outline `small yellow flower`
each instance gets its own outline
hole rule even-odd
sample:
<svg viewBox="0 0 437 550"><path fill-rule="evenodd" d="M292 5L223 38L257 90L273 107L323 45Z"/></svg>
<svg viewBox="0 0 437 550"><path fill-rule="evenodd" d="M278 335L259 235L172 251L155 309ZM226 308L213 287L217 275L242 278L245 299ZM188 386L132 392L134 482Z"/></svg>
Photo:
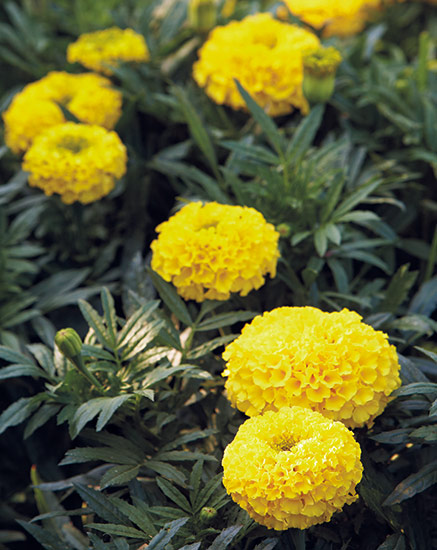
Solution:
<svg viewBox="0 0 437 550"><path fill-rule="evenodd" d="M319 413L299 407L285 407L276 412L270 411L261 416L250 418L241 425L234 439L225 450L222 464L224 472L223 483L230 497L244 509L256 522L276 530L284 530L291 527L302 529L328 521L334 513L357 499L355 488L362 476L361 451L351 432L342 423L330 420Z"/></svg>
<svg viewBox="0 0 437 550"><path fill-rule="evenodd" d="M341 421L348 427L358 427L371 424L374 418L380 414L390 400L389 396L401 383L399 376L399 364L395 347L389 344L387 335L362 322L360 316L355 312L344 309L340 312L327 313L312 307L282 307L254 318L252 322L244 327L240 336L226 347L223 356L227 363L223 376L228 377L225 386L232 404L251 417L269 410L277 411L282 407L296 405L315 410L330 418Z"/></svg>
<svg viewBox="0 0 437 550"><path fill-rule="evenodd" d="M120 62L143 62L149 60L149 52L143 36L130 29L121 29L117 27L112 27L107 29L90 33L82 34L77 41L69 45L67 49L67 59L70 63L77 62L90 69L109 75L113 72L111 67L117 67Z"/></svg>
<svg viewBox="0 0 437 550"><path fill-rule="evenodd" d="M153 252L151 267L165 280L174 284L179 294L186 299L193 299L200 302L206 299L225 300L229 298L231 292L239 292L243 297L253 289L257 289L264 284L265 276L269 273L273 278L276 273L276 265L279 254L277 245L279 236L272 225L266 222L261 213L252 208L237 206L224 205L213 202L203 205L199 202L193 202L184 207L167 221L157 226L158 238L150 244Z"/></svg>
<svg viewBox="0 0 437 550"><path fill-rule="evenodd" d="M5 125L5 141L9 148L17 154L26 151L36 136L49 127L67 122L60 106L63 106L82 122L99 125L109 129L113 128L121 115L122 94L111 87L111 82L106 78L100 75L90 73L82 74L71 74L64 72L50 72L47 76L26 86L21 92L16 95L8 109L4 112L3 117Z"/></svg>
<svg viewBox="0 0 437 550"><path fill-rule="evenodd" d="M242 85L269 114L273 116L289 113L296 107L305 113L308 109L308 105L302 93L302 53L318 47L320 41L314 34L300 27L277 21L268 13L259 13L247 17L241 21L232 21L228 25L215 28L210 34L208 39L199 51L199 60L193 65L193 76L198 85L204 88L208 96L217 103L228 105L235 109L245 109L245 103L235 84L234 79L238 80Z"/></svg>
<svg viewBox="0 0 437 550"><path fill-rule="evenodd" d="M381 4L381 0L344 0L340 1L326 0L284 0L291 13L310 25L317 29L323 29L323 35L327 37L335 35L342 36L349 36L360 32L364 27L372 11L379 8Z"/></svg>
<svg viewBox="0 0 437 550"><path fill-rule="evenodd" d="M126 149L115 132L109 131L99 126L77 124L69 122L50 128L38 136L24 156L23 169L29 172L29 185L41 188L46 195L59 194L62 201L68 204L78 201L85 203L92 202L106 195L114 188L115 180L122 177L126 170Z"/></svg>

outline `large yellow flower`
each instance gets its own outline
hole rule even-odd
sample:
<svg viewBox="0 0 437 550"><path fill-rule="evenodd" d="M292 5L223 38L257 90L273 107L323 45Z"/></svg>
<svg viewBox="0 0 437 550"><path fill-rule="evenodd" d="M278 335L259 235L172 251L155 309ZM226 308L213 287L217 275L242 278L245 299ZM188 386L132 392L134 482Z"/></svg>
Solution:
<svg viewBox="0 0 437 550"><path fill-rule="evenodd" d="M257 317L249 324L244 327L241 335L225 349L223 356L228 363L223 375L228 377L225 385L232 404L251 417L267 410L278 410L285 406L297 405L315 410L332 419L340 420L350 427L357 427L372 423L373 419L383 411L393 390L400 386L399 364L395 348L388 343L387 335L365 324L357 313L344 309L340 312L328 313L312 307L281 307Z"/></svg>
<svg viewBox="0 0 437 550"><path fill-rule="evenodd" d="M22 91L15 96L11 104L3 115L5 126L5 142L15 153L21 153L28 149L33 140L39 133L52 126L66 122L60 104L67 109L82 122L99 125L109 129L113 129L121 114L122 94L111 87L111 82L106 78L99 75L90 73L82 74L71 74L64 72L50 72L47 76L26 86Z"/></svg>
<svg viewBox="0 0 437 550"><path fill-rule="evenodd" d="M110 75L113 72L111 67L117 67L120 62L139 62L148 61L149 57L149 52L143 36L130 29L121 29L117 27L112 27L104 30L83 34L79 37L77 41L69 45L67 49L67 58L70 63L77 62L90 69Z"/></svg>
<svg viewBox="0 0 437 550"><path fill-rule="evenodd" d="M324 0L284 0L291 13L317 29L323 29L324 36L330 36L334 35L343 36L347 36L355 34L361 31L366 23L372 10L379 8L381 4L381 0L344 0L340 1Z"/></svg>
<svg viewBox="0 0 437 550"><path fill-rule="evenodd" d="M115 184L115 179L119 178L126 172L126 149L115 132L109 131L99 126L77 124L69 122L50 128L38 136L24 156L23 169L29 172L29 184L42 189L46 195L59 194L63 202L69 204L77 201L88 203L96 200L108 194L113 188Z"/></svg>
<svg viewBox="0 0 437 550"><path fill-rule="evenodd" d="M186 299L194 299L200 302L206 299L227 300L232 292L238 292L243 296L262 286L267 273L274 277L276 273L276 265L279 254L277 245L279 235L271 224L267 223L261 213L252 208L237 206L224 205L213 202L203 205L199 202L193 202L184 207L167 221L157 226L158 238L150 244L153 252L151 267L162 277L175 285L178 293Z"/></svg>
<svg viewBox="0 0 437 550"><path fill-rule="evenodd" d="M214 28L208 39L199 51L199 60L194 64L193 75L195 80L216 103L229 105L235 109L245 108L245 104L233 80L238 79L243 86L270 115L274 116L289 113L295 107L306 113L308 109L308 105L302 93L302 54L319 46L319 40L314 34L302 28L275 20L269 13L260 13L246 17L241 21L233 21L225 26Z"/></svg>
<svg viewBox="0 0 437 550"><path fill-rule="evenodd" d="M341 510L343 506L357 500L355 489L362 476L361 451L351 432L342 423L330 420L318 413L299 407L285 407L276 412L270 411L262 415L247 420L239 429L235 438L225 450L223 461L224 476L223 483L233 500L246 510L255 521L270 528L282 530L292 527L303 529L313 525L329 521L334 512Z"/></svg>

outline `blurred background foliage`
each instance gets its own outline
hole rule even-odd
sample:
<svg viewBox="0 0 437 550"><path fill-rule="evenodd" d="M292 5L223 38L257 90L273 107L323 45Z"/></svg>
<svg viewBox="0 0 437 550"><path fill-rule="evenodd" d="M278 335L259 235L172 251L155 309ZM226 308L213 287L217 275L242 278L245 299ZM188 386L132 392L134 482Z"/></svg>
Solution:
<svg viewBox="0 0 437 550"><path fill-rule="evenodd" d="M337 77L335 93L327 104L313 107L306 118L297 113L271 119L242 88L249 112L236 112L210 101L191 79L191 66L205 37L187 24L187 1L115 0L24 0L0 5L0 111L6 109L17 90L53 70L81 71L66 61L65 48L82 33L111 26L131 27L145 36L151 55L150 63L136 67L120 66L112 79L123 94L123 115L116 128L128 150L128 173L109 196L93 204L68 206L29 187L18 157L0 147L0 385L0 455L0 548L21 549L224 549L259 550L305 548L301 532L272 533L254 523L227 496L221 484L220 459L244 418L223 396L221 350L255 314L283 305L313 305L326 310L356 309L372 327L386 331L401 355L403 387L371 430L358 430L366 474L359 488L361 499L327 524L306 531L307 548L316 550L429 549L437 546L437 509L432 490L437 478L436 433L437 185L437 9L427 3L407 2L387 6L360 35L344 40L329 38L344 56ZM281 232L278 276L244 298L237 296L225 303L185 304L169 285L148 269L154 228L185 201L201 199L256 207ZM89 372L105 385L103 393L54 350L54 333L65 326L74 326L84 339L83 359ZM280 2L239 1L233 19L267 9L274 13ZM218 24L230 19L220 14Z"/></svg>

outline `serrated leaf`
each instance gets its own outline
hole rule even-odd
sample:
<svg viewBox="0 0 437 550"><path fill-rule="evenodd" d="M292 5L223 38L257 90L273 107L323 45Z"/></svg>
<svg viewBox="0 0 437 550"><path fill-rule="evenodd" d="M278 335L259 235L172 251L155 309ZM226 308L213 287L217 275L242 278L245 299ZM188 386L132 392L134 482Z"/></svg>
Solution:
<svg viewBox="0 0 437 550"><path fill-rule="evenodd" d="M176 504L183 510L191 514L192 510L190 504L184 495L169 482L165 479L158 477L156 480L158 486L165 495Z"/></svg>
<svg viewBox="0 0 437 550"><path fill-rule="evenodd" d="M186 480L185 474L173 466L167 463L154 460L150 460L146 462L146 466L160 475L165 477L170 480L171 480L180 485L184 485Z"/></svg>
<svg viewBox="0 0 437 550"><path fill-rule="evenodd" d="M143 532L135 528L123 525L111 523L89 523L85 527L98 530L106 534L138 539L144 540L146 538Z"/></svg>
<svg viewBox="0 0 437 550"><path fill-rule="evenodd" d="M183 301L179 296L173 286L165 281L156 273L149 268L148 273L153 283L161 298L175 316L187 326L192 326L193 322L189 313L188 309Z"/></svg>
<svg viewBox="0 0 437 550"><path fill-rule="evenodd" d="M197 498L195 500L194 513L198 513L203 506L207 505L209 499L215 491L222 483L223 474L222 476L221 472L211 479L202 489L198 494Z"/></svg>
<svg viewBox="0 0 437 550"><path fill-rule="evenodd" d="M61 540L57 537L51 532L39 526L32 524L26 522L21 520L15 520L47 550L65 550L65 542Z"/></svg>
<svg viewBox="0 0 437 550"><path fill-rule="evenodd" d="M107 288L103 288L101 294L101 301L103 309L105 319L111 344L111 348L114 348L116 346L117 336L116 338L117 330L117 323L113 297L112 297Z"/></svg>
<svg viewBox="0 0 437 550"><path fill-rule="evenodd" d="M264 111L258 104L236 79L234 80L239 91L253 117L265 133L267 138L279 156L283 157L283 140L274 122Z"/></svg>
<svg viewBox="0 0 437 550"><path fill-rule="evenodd" d="M202 459L199 459L195 464L190 475L190 481L189 479L190 487L190 491L189 496L191 504L193 508L199 492L202 473L203 471L203 465L204 463Z"/></svg>
<svg viewBox="0 0 437 550"><path fill-rule="evenodd" d="M355 206L361 202L377 188L381 184L381 180L377 180L371 181L364 184L357 188L353 191L336 207L334 216L333 217L333 221L336 221L352 210Z"/></svg>
<svg viewBox="0 0 437 550"><path fill-rule="evenodd" d="M199 452L179 451L169 451L167 452L159 452L156 456L157 459L165 461L188 461L197 460L201 459L205 461L217 461L217 458L211 455L205 454Z"/></svg>
<svg viewBox="0 0 437 550"><path fill-rule="evenodd" d="M418 394L425 395L430 395L437 396L437 383L425 382L415 382L401 387L396 390L392 393L392 397L400 397Z"/></svg>
<svg viewBox="0 0 437 550"><path fill-rule="evenodd" d="M149 319L152 314L159 306L159 300L156 300L147 302L143 305L129 317L122 329L118 334L117 346L121 347L128 343L143 326L145 322Z"/></svg>
<svg viewBox="0 0 437 550"><path fill-rule="evenodd" d="M35 398L36 396L28 398L21 398L13 403L5 410L4 410L0 416L0 434L4 432L7 428L18 425L31 415L40 405L41 401Z"/></svg>
<svg viewBox="0 0 437 550"><path fill-rule="evenodd" d="M130 521L136 525L148 535L153 536L158 532L151 517L148 512L148 506L142 501L135 497L132 497L134 506L122 499L113 497L112 501L113 501L126 517L129 517Z"/></svg>
<svg viewBox="0 0 437 550"><path fill-rule="evenodd" d="M15 364L0 369L0 380L3 380L23 376L43 377L48 379L47 375L39 368L35 366L27 364Z"/></svg>
<svg viewBox="0 0 437 550"><path fill-rule="evenodd" d="M198 542L196 543L185 545L182 547L177 550L197 550L200 548L201 544L201 542Z"/></svg>
<svg viewBox="0 0 437 550"><path fill-rule="evenodd" d="M11 349L5 346L0 346L0 358L10 363L27 365L32 366L36 366L32 358L28 356Z"/></svg>
<svg viewBox="0 0 437 550"><path fill-rule="evenodd" d="M124 522L127 520L124 516L111 501L106 495L101 492L80 484L74 483L73 485L78 494L99 517L110 523Z"/></svg>
<svg viewBox="0 0 437 550"><path fill-rule="evenodd" d="M208 161L215 175L219 174L219 171L216 154L213 144L207 131L194 107L191 103L183 88L173 86L173 93L178 99L185 117L192 137Z"/></svg>
<svg viewBox="0 0 437 550"><path fill-rule="evenodd" d="M407 297L409 291L416 280L418 273L417 271L409 272L409 263L399 268L394 275L385 293L384 298L378 308L381 311L386 311L394 314L398 308Z"/></svg>
<svg viewBox="0 0 437 550"><path fill-rule="evenodd" d="M155 384L173 375L178 372L185 371L187 367L183 365L177 365L172 367L160 366L155 368L143 376L142 385L145 386L150 386Z"/></svg>
<svg viewBox="0 0 437 550"><path fill-rule="evenodd" d="M370 439L382 443L395 445L404 443L409 440L409 436L411 429L407 428L402 428L384 432L378 434L370 436Z"/></svg>
<svg viewBox="0 0 437 550"><path fill-rule="evenodd" d="M437 306L437 276L435 276L423 284L413 298L409 309L409 313L414 313L429 316L434 312Z"/></svg>
<svg viewBox="0 0 437 550"><path fill-rule="evenodd" d="M437 462L434 462L425 466L416 473L409 476L396 486L394 490L384 502L383 505L388 506L392 506L412 497L415 495L424 491L436 483L437 483Z"/></svg>
<svg viewBox="0 0 437 550"><path fill-rule="evenodd" d="M93 329L96 336L101 345L106 347L111 348L111 340L108 334L108 332L101 318L93 307L89 304L83 300L79 300L78 304L82 314L89 326Z"/></svg>
<svg viewBox="0 0 437 550"><path fill-rule="evenodd" d="M243 526L241 525L235 525L237 526L232 526L225 529L220 533L213 542L208 548L207 550L224 550L229 547L231 543L241 530Z"/></svg>
<svg viewBox="0 0 437 550"><path fill-rule="evenodd" d="M419 439L431 444L437 441L437 428L436 424L431 426L423 426L414 430L411 434L411 438Z"/></svg>
<svg viewBox="0 0 437 550"><path fill-rule="evenodd" d="M422 347L416 346L414 348L420 351L426 355L436 363L437 363L437 353L433 352L432 351Z"/></svg>
<svg viewBox="0 0 437 550"><path fill-rule="evenodd" d="M227 327L238 322L244 322L249 320L256 316L258 313L250 311L232 311L213 316L203 321L196 326L196 331L204 331L213 330L224 327Z"/></svg>
<svg viewBox="0 0 437 550"><path fill-rule="evenodd" d="M406 550L405 537L401 534L396 533L388 537L376 550Z"/></svg>
<svg viewBox="0 0 437 550"><path fill-rule="evenodd" d="M99 415L97 423L96 430L99 431L106 425L118 408L124 404L131 396L131 393L114 397L100 397L92 399L80 405L70 422L70 433L72 438L74 438L78 435L85 425Z"/></svg>
<svg viewBox="0 0 437 550"><path fill-rule="evenodd" d="M198 359L206 355L211 352L217 348L225 345L230 342L236 338L236 334L232 334L228 335L215 338L191 350L187 355L187 359Z"/></svg>
<svg viewBox="0 0 437 550"><path fill-rule="evenodd" d="M303 118L296 130L287 148L286 158L288 163L293 159L296 159L303 156L311 145L320 126L324 114L325 106L320 104L312 108L309 114Z"/></svg>
<svg viewBox="0 0 437 550"><path fill-rule="evenodd" d="M272 550L277 544L279 540L279 538L269 538L265 539L254 548L254 550Z"/></svg>
<svg viewBox="0 0 437 550"><path fill-rule="evenodd" d="M111 486L115 486L124 485L136 477L140 469L140 465L132 466L134 465L117 465L112 468L105 473L102 477L101 482L101 490Z"/></svg>
<svg viewBox="0 0 437 550"><path fill-rule="evenodd" d="M68 450L65 456L59 464L62 465L81 463L100 460L110 463L135 466L142 462L143 458L140 458L124 448L117 449L113 448L97 447L82 447Z"/></svg>
<svg viewBox="0 0 437 550"><path fill-rule="evenodd" d="M27 423L23 436L26 440L36 430L40 427L44 425L48 420L57 414L61 407L60 405L54 404L43 404Z"/></svg>
<svg viewBox="0 0 437 550"><path fill-rule="evenodd" d="M164 527L148 544L147 550L163 550L172 539L183 525L190 519L188 518L181 518L167 524Z"/></svg>

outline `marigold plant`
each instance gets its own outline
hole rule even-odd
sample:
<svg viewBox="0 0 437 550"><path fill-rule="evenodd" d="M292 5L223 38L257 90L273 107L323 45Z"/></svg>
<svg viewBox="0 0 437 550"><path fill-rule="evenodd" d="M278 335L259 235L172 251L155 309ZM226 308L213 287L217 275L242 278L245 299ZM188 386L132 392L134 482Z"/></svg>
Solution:
<svg viewBox="0 0 437 550"><path fill-rule="evenodd" d="M362 322L361 317L355 312L344 309L340 312L327 313L313 307L281 307L257 317L249 324L244 327L241 335L225 349L223 356L228 363L223 375L227 377L226 386L231 403L251 417L267 410L278 410L285 406L297 405L315 410L332 419L340 420L350 427L357 427L372 423L373 419L383 411L393 390L400 386L399 364L395 347L389 344L387 335Z"/></svg>
<svg viewBox="0 0 437 550"><path fill-rule="evenodd" d="M193 76L198 85L204 88L208 96L219 104L226 104L235 109L245 108L245 103L236 87L234 79L238 80L242 85L270 115L274 116L289 113L296 107L305 113L308 109L308 105L302 93L302 54L319 46L319 40L314 34L300 27L277 21L268 13L260 13L246 17L241 21L233 21L225 26L215 28L210 34L208 39L199 51L199 60L193 65Z"/></svg>
<svg viewBox="0 0 437 550"><path fill-rule="evenodd" d="M340 2L329 0L283 0L293 15L297 16L305 22L317 29L323 29L324 36L330 36L334 35L343 36L349 36L357 33L361 31L368 20L372 10L379 8L382 0L344 0Z"/></svg>
<svg viewBox="0 0 437 550"><path fill-rule="evenodd" d="M252 208L219 204L212 202L204 205L200 202L193 202L184 207L167 221L157 226L158 238L150 244L153 252L151 267L165 280L174 284L179 294L186 299L193 299L200 302L206 299L227 300L232 292L238 292L243 296L263 285L267 273L275 277L277 260L279 256L278 245L279 235L271 224L267 223L261 213Z"/></svg>
<svg viewBox="0 0 437 550"><path fill-rule="evenodd" d="M63 202L69 204L77 201L88 203L96 200L106 195L114 188L115 180L125 174L127 157L125 147L116 133L97 126L78 124L69 122L50 128L37 137L24 156L23 169L29 172L29 184L42 189L46 195L59 194Z"/></svg>
<svg viewBox="0 0 437 550"><path fill-rule="evenodd" d="M64 72L50 72L47 76L24 87L22 91L16 95L8 109L4 112L3 117L5 125L5 142L16 154L26 151L36 136L49 127L67 122L60 106L63 106L82 122L99 125L109 129L113 128L121 115L122 94L111 87L111 82L106 78L100 75L90 73L82 74L71 74Z"/></svg>
<svg viewBox="0 0 437 550"><path fill-rule="evenodd" d="M117 27L112 27L107 29L83 34L73 43L68 46L67 51L67 58L70 63L78 62L89 69L109 75L113 73L111 67L117 67L120 62L143 62L149 60L149 52L144 37L131 29L121 29Z"/></svg>
<svg viewBox="0 0 437 550"><path fill-rule="evenodd" d="M246 510L255 521L270 528L282 530L292 527L303 529L313 525L329 521L334 512L341 510L343 506L357 500L355 489L362 476L361 451L351 432L342 423L330 420L319 413L299 407L285 407L276 412L269 411L262 415L249 419L241 425L234 439L225 450L222 463L224 472L223 483L233 500Z"/></svg>

